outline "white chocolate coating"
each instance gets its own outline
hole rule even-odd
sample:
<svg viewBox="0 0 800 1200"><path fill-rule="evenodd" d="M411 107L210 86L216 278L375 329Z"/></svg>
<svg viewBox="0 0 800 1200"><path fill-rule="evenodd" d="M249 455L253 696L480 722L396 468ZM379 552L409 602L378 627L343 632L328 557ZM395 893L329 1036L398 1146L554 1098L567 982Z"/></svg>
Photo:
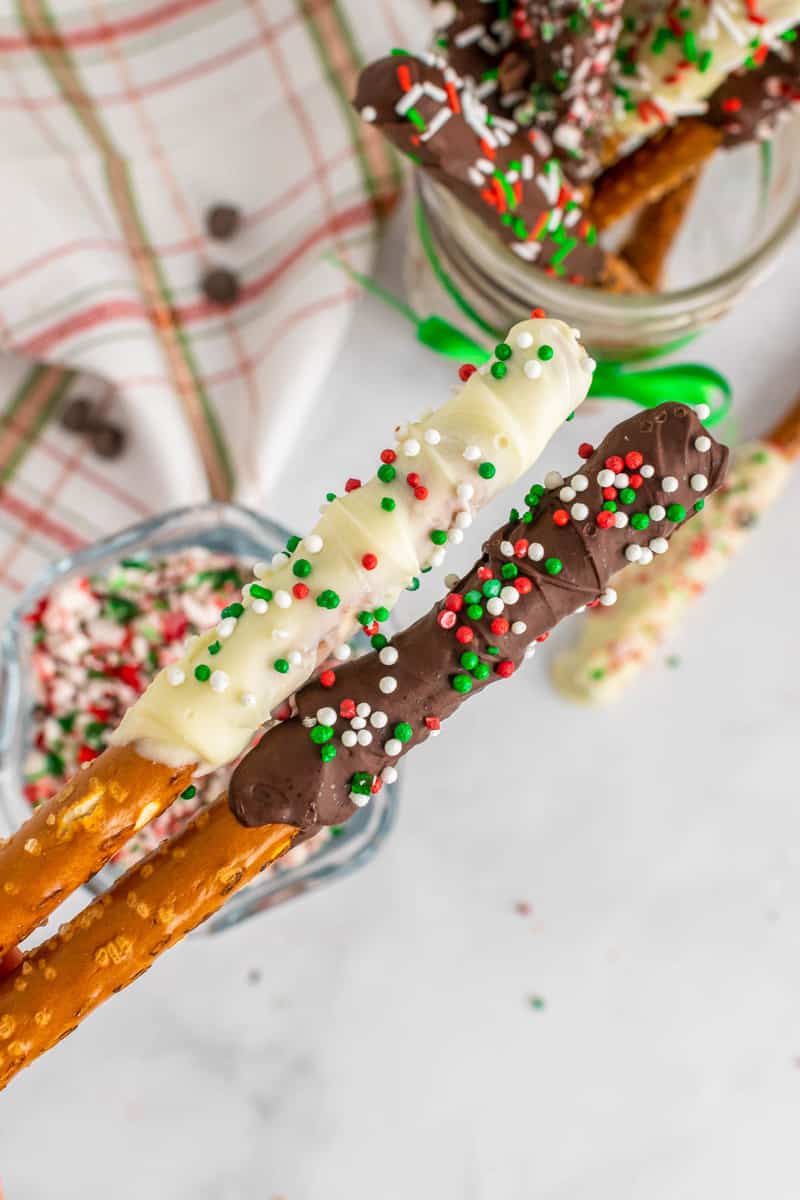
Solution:
<svg viewBox="0 0 800 1200"><path fill-rule="evenodd" d="M800 22L800 0L758 0L753 9L767 20L764 25L753 21L743 0L693 0L686 6L692 14L680 20L682 28L694 35L698 62L709 50L712 54L708 65L702 72L695 63L685 67L685 48L681 39L670 40L657 53L653 48L653 36L636 56L637 72L635 76L623 75L619 82L629 91L634 102L652 100L669 120L686 115L701 113L705 110L705 101L727 77L730 72L741 66L752 52L752 42L756 39L770 46L778 35ZM614 131L627 138L656 131L661 126L658 120L645 121L637 111L620 112L614 124ZM663 15L655 19L654 25L663 24Z"/></svg>
<svg viewBox="0 0 800 1200"><path fill-rule="evenodd" d="M686 526L672 536L669 553L643 567L630 566L613 581L619 597L612 609L598 608L586 614L577 644L556 658L552 675L557 688L572 701L601 705L616 700L646 665L683 616L688 607L722 571L747 540L760 515L776 500L788 477L791 463L775 447L758 442L742 446L736 453L728 482Z"/></svg>
<svg viewBox="0 0 800 1200"><path fill-rule="evenodd" d="M266 605L244 598L245 611L222 635L213 630L194 641L179 663L184 679L175 686L163 671L126 715L112 739L115 745L135 742L143 757L177 765L196 761L202 770L234 760L273 711L313 673L322 658L356 631L358 612L391 605L425 565L440 559L443 548L431 542L432 531L458 532L469 522L469 512L483 506L531 466L558 427L585 398L591 378L591 361L573 331L559 320L533 319L517 324L507 335L512 352L503 378L494 378L488 366L475 373L440 409L399 430L395 479L387 483L375 476L364 485L327 505L311 536L310 549L302 542L286 562L260 571L258 583L274 593ZM225 674L222 690L195 677L198 665ZM415 471L429 494L418 500L405 476ZM340 598L336 608L319 607L316 597L329 588ZM312 564L311 573L299 581L291 569L300 558ZM294 599L291 589L300 581L310 588L306 599ZM533 360L543 367L537 379L526 375L525 364ZM553 358L541 360L537 352L544 344L553 348ZM361 560L371 552L379 561L368 571ZM496 471L487 479L479 471L488 462ZM396 502L393 512L380 507L387 496ZM283 674L274 667L276 659L289 665ZM218 641L221 649L211 656L208 647Z"/></svg>

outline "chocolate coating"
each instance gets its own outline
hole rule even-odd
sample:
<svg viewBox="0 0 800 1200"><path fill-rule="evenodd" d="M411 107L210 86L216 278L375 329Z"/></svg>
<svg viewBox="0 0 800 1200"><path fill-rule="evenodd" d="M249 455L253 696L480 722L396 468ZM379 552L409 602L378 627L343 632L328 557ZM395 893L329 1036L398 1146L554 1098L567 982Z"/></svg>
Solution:
<svg viewBox="0 0 800 1200"><path fill-rule="evenodd" d="M710 98L705 119L723 132L725 145L730 147L754 140L763 140L771 136L778 121L800 106L800 35L793 40L779 40L760 66L755 68L743 68L732 73Z"/></svg>
<svg viewBox="0 0 800 1200"><path fill-rule="evenodd" d="M313 680L296 695L296 715L271 731L239 764L230 783L229 802L236 819L248 826L284 822L310 834L325 824L338 824L355 812L352 789L356 773L378 781L384 768L426 738L471 695L513 672L522 662L530 645L578 607L598 601L614 574L626 564L626 548L669 536L692 515L694 503L709 496L724 480L729 451L711 438L709 450L697 450L694 441L705 433L696 415L687 406L671 403L632 417L615 428L575 473L587 481L572 500L559 495L570 479L543 493L530 512L498 529L485 544L481 558L441 603L394 639L389 650L398 652L396 663L388 663L385 650L338 668L331 688ZM635 500L619 493L619 512L648 515L652 505L677 506L661 520L648 519L648 527L601 528L597 522L605 501L599 476L610 456L639 452L653 475L639 479L634 466ZM362 702L371 707L363 726L371 736L370 744L347 746L339 738L351 728L351 715ZM326 763L312 738L320 712L334 710L323 715L335 734L323 745L335 746L336 756ZM517 599L507 596L501 622L487 610L486 591L497 591L496 583L515 589ZM539 543L544 550L535 562L521 544ZM577 501L589 511L575 519L569 511ZM666 476L675 477L673 491L661 486ZM707 482L701 491L691 485L701 474ZM459 628L471 631L470 641L460 641ZM389 738L397 739L393 754L386 749ZM524 622L525 631L513 630L516 622ZM467 594L481 593L480 604ZM383 681L396 680L391 691ZM509 554L509 544L520 552Z"/></svg>

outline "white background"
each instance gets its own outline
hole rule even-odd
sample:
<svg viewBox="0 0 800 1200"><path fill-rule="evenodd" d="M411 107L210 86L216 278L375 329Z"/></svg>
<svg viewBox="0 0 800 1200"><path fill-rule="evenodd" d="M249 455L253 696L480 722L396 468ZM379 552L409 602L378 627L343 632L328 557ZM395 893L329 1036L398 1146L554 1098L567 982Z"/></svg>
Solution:
<svg viewBox="0 0 800 1200"><path fill-rule="evenodd" d="M403 764L404 794L398 829L382 855L361 873L213 939L182 945L0 1096L0 1176L7 1200L346 1200L708 1200L795 1200L800 1192L800 820L797 782L800 477L638 687L613 710L579 711L557 697L547 679L555 636L522 674L461 711L443 734ZM313 522L320 494L353 473L367 473L396 420L442 399L455 379L453 364L430 358L397 315L366 299L315 420L278 490L274 514L299 530ZM779 272L688 352L732 377L743 435L766 429L799 388L798 241ZM541 467L572 468L577 440L595 440L626 411L608 404L562 429ZM508 497L474 531L458 562L463 566L508 508ZM397 235L383 254L382 279L400 289Z"/></svg>

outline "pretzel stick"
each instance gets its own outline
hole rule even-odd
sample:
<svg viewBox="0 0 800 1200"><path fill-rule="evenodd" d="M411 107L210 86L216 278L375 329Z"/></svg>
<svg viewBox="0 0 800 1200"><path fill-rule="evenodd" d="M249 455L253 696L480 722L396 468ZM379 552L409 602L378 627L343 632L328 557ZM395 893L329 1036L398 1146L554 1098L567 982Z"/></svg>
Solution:
<svg viewBox="0 0 800 1200"><path fill-rule="evenodd" d="M663 553L674 530L691 517L700 494L710 494L724 478L728 452L710 439L705 450L695 445L703 427L687 407L674 404L634 416L613 431L573 476L530 490L527 513L517 513L487 541L482 559L431 612L381 650L342 669L333 689L314 681L297 694L298 715L275 728L246 756L233 777L230 803L245 822L264 826L251 830L237 823L222 797L41 947L35 949L0 987L0 1086L62 1038L107 997L136 979L160 953L219 908L226 897L289 847L296 838L348 818L394 771L393 760L425 739L472 693L512 674L552 626L585 603L612 602L606 583L621 562ZM602 505L608 463L630 466L632 486L620 486L620 522ZM332 725L358 711L353 697L368 699L373 734L358 740L349 725L335 742ZM670 514L652 526L639 519L663 493L669 492ZM564 523L566 488L578 497ZM497 616L498 608L506 607L513 622ZM483 609L474 596L491 596Z"/></svg>
<svg viewBox="0 0 800 1200"><path fill-rule="evenodd" d="M113 739L118 743L31 817L0 851L0 952L23 940L67 895L100 868L134 830L163 811L189 783L196 764L233 761L272 711L311 675L326 647L337 648L355 632L359 612L391 606L420 570L444 559L443 542L457 542L479 508L531 466L553 433L586 396L593 363L568 326L558 321L531 319L516 325L508 336L551 351L547 367L527 376L516 361L494 374L462 371L465 385L438 410L401 429L397 449L384 451L377 475L366 483L350 480L345 495L327 506L315 530L275 567L257 566L257 580L217 627L193 643L180 662L163 671L127 714ZM176 761L184 764L179 771L162 764Z"/></svg>
<svg viewBox="0 0 800 1200"><path fill-rule="evenodd" d="M708 504L691 529L683 530L674 540L670 555L647 571L632 570L615 583L619 597L613 611L591 612L582 623L577 643L556 657L553 668L553 680L560 691L575 702L600 705L617 700L640 673L685 616L689 607L722 572L747 543L760 518L778 498L790 476L792 462L800 459L800 396L789 412L762 440L736 449L727 485Z"/></svg>
<svg viewBox="0 0 800 1200"><path fill-rule="evenodd" d="M599 230L605 229L644 204L653 204L696 172L722 142L722 132L695 118L685 118L673 127L659 134L607 170L596 182L589 215Z"/></svg>
<svg viewBox="0 0 800 1200"><path fill-rule="evenodd" d="M639 215L633 233L621 251L621 256L650 288L655 290L661 287L668 257L674 243L681 229L697 188L700 172L696 170L674 189L653 203L646 206Z"/></svg>

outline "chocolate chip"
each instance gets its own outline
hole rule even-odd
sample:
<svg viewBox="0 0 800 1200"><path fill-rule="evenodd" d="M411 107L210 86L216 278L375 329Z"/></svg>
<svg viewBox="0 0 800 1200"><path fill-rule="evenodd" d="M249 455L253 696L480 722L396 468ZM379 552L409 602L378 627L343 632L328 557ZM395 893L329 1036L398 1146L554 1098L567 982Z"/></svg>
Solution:
<svg viewBox="0 0 800 1200"><path fill-rule="evenodd" d="M240 284L235 274L226 268L213 268L203 277L202 286L205 295L211 303L222 306L230 306L234 304L240 295Z"/></svg>
<svg viewBox="0 0 800 1200"><path fill-rule="evenodd" d="M79 397L70 401L65 407L61 414L60 420L63 427L71 432L80 433L88 433L97 427L98 420L94 403L89 398Z"/></svg>
<svg viewBox="0 0 800 1200"><path fill-rule="evenodd" d="M233 206L228 204L219 204L210 208L206 215L206 227L209 235L213 238L219 240L226 240L232 237L239 231L241 224L241 212Z"/></svg>
<svg viewBox="0 0 800 1200"><path fill-rule="evenodd" d="M110 459L118 458L124 451L126 440L123 430L119 427L110 423L106 423L94 429L91 434L90 441L92 448L99 456Z"/></svg>

